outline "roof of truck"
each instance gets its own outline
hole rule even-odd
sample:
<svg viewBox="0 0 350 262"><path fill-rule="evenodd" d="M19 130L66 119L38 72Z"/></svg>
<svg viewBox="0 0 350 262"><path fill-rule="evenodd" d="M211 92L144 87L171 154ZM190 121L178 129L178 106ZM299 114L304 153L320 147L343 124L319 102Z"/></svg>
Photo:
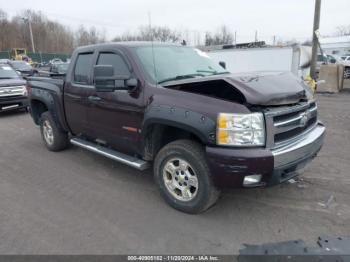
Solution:
<svg viewBox="0 0 350 262"><path fill-rule="evenodd" d="M106 47L120 46L127 47L139 47L146 46L144 47L151 46L182 46L179 44L168 42L161 42L141 41L124 41L122 42L113 42L103 43L91 45L83 46L77 48L80 49L87 49L99 47L103 46Z"/></svg>

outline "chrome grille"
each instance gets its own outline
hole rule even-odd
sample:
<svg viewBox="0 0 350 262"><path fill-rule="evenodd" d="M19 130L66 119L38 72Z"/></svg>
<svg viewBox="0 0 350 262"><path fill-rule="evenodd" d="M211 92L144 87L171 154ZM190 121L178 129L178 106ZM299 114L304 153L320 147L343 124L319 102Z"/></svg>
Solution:
<svg viewBox="0 0 350 262"><path fill-rule="evenodd" d="M302 103L295 106L289 107L268 108L265 113L266 122L267 128L267 146L271 148L276 148L297 139L317 125L317 105L314 101L310 103Z"/></svg>
<svg viewBox="0 0 350 262"><path fill-rule="evenodd" d="M0 97L5 97L18 96L23 95L25 87L26 86L11 86L9 87L1 87L0 90Z"/></svg>

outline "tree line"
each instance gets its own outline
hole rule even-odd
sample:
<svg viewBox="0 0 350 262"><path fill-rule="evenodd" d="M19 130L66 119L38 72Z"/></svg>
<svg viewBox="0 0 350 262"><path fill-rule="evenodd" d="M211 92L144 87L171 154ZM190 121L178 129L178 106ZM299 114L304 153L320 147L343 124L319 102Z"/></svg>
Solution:
<svg viewBox="0 0 350 262"><path fill-rule="evenodd" d="M49 19L39 11L27 10L23 11L17 15L10 18L6 12L0 9L0 51L9 50L13 48L25 48L30 51L32 50L29 29L29 21L30 21L34 38L34 43L36 51L51 53L71 53L74 48L78 46L98 43L106 41L105 33L98 30L94 27L87 28L82 25L75 31L69 27L65 26L58 22Z"/></svg>
<svg viewBox="0 0 350 262"><path fill-rule="evenodd" d="M25 48L30 51L32 49L28 22L30 21L34 38L34 42L36 51L48 53L70 53L78 46L93 44L109 41L104 30L99 30L94 27L86 27L81 25L78 29L74 30L70 27L50 19L45 15L39 11L25 10L10 18L6 12L0 9L0 51L9 50L13 48ZM132 33L127 31L114 37L111 41L147 41L170 42L186 44L188 33L171 29L165 26L140 26L139 29ZM227 26L223 25L214 32L206 32L203 39L194 44L203 44L207 46L214 45L233 44L236 38ZM350 35L350 25L348 26L340 26L336 28L335 35Z"/></svg>
<svg viewBox="0 0 350 262"><path fill-rule="evenodd" d="M29 21L31 24L36 52L57 53L71 53L75 48L79 46L99 43L108 41L104 30L98 30L94 27L88 28L82 25L77 30L73 30L69 27L50 19L40 11L28 10L24 10L11 18L4 10L0 9L0 51L9 50L13 48L25 48L30 52L32 49L29 27ZM170 42L186 44L185 33L171 29L165 26L140 26L136 32L126 32L114 37L111 41L147 41ZM228 44L232 44L233 40L233 36L226 26L222 26L216 33L207 32L204 39L205 45Z"/></svg>
<svg viewBox="0 0 350 262"><path fill-rule="evenodd" d="M123 34L116 37L112 40L117 42L122 41L148 41L169 42L180 43L187 44L183 33L169 28L164 26L151 26L153 27L146 26L142 26L134 33L126 32ZM204 44L207 46L212 45L233 44L234 38L233 34L229 30L227 26L223 25L215 33L207 32L205 34Z"/></svg>

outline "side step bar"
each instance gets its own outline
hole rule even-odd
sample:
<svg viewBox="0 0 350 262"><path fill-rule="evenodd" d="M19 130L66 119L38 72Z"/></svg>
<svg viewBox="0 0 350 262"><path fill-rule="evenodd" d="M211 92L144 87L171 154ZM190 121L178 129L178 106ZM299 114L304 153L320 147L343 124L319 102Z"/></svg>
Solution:
<svg viewBox="0 0 350 262"><path fill-rule="evenodd" d="M92 142L87 141L79 138L73 138L69 140L72 144L88 150L104 156L111 159L122 163L135 168L139 170L144 170L150 167L149 162L127 155L119 152L105 147Z"/></svg>

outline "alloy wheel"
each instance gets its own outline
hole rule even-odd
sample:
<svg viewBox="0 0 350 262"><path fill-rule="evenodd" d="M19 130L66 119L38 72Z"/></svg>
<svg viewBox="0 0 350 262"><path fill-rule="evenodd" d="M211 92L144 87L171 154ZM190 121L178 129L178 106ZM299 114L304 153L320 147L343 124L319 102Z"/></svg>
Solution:
<svg viewBox="0 0 350 262"><path fill-rule="evenodd" d="M164 183L169 193L178 200L186 202L194 199L197 194L199 185L197 176L194 170L190 164L186 161L182 159L178 158L172 158L165 163L163 170L163 177Z"/></svg>

